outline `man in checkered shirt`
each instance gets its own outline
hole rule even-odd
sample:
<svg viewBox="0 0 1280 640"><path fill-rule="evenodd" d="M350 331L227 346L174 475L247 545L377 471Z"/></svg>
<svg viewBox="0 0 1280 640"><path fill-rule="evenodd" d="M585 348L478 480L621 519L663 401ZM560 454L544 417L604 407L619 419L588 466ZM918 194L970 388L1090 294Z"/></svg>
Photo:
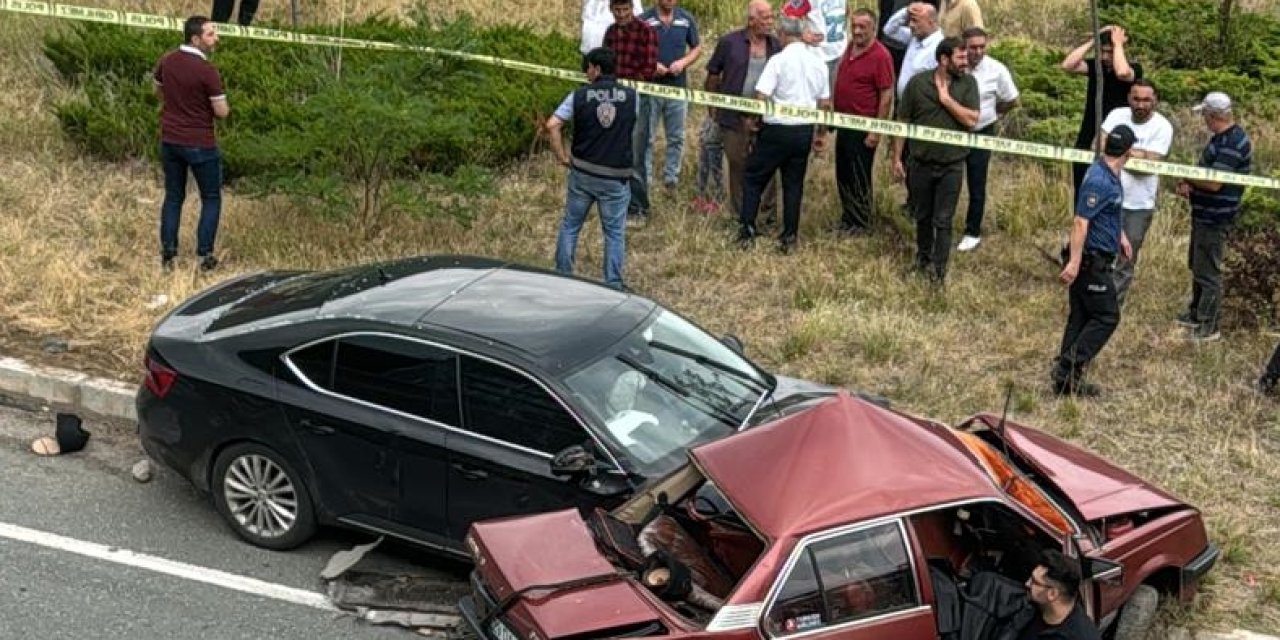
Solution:
<svg viewBox="0 0 1280 640"><path fill-rule="evenodd" d="M606 30L603 46L612 50L616 56L616 77L620 79L651 81L656 71L658 59L658 39L656 30L643 21L637 19L633 13L631 0L610 0L610 10L616 21ZM628 226L638 226L644 224L650 211L647 178L644 163L643 127L635 127L633 134L633 174L630 180L631 199L627 218ZM639 122L647 122L652 106L652 98L641 95Z"/></svg>

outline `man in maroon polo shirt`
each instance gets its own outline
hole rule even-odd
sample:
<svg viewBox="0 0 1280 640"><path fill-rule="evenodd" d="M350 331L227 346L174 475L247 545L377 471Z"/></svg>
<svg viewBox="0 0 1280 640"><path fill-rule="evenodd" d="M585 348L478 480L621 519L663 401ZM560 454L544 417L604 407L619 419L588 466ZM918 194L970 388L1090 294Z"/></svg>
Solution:
<svg viewBox="0 0 1280 640"><path fill-rule="evenodd" d="M851 20L850 43L838 64L833 92L836 112L882 119L890 119L895 83L892 55L876 38L877 19L872 11L865 9L854 10ZM874 204L872 176L874 161L880 138L874 133L840 128L836 142L836 181L842 208L840 232L854 236L868 233Z"/></svg>
<svg viewBox="0 0 1280 640"><path fill-rule="evenodd" d="M153 73L155 94L162 100L160 156L164 173L165 196L161 212L160 230L162 266L170 270L178 250L178 234L183 203L185 199L188 170L195 178L201 201L201 212L197 233L197 252L202 270L208 271L218 266L213 251L221 210L221 156L215 139L214 120L226 118L230 111L220 76L207 57L215 49L218 39L214 23L202 16L192 16L184 24L185 44L161 58Z"/></svg>

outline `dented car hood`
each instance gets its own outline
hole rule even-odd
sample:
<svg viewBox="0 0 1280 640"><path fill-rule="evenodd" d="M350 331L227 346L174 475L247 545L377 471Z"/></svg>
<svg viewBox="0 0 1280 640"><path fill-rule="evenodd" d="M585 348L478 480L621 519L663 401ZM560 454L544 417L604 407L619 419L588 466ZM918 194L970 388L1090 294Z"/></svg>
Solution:
<svg viewBox="0 0 1280 640"><path fill-rule="evenodd" d="M1146 510L1186 506L1182 501L1100 457L1038 430L1008 422L1004 429L1005 437L1010 446L1036 467L1046 481L1052 483L1067 497L1086 520L1091 521Z"/></svg>
<svg viewBox="0 0 1280 640"><path fill-rule="evenodd" d="M468 542L477 562L477 567L497 602L501 602L524 590L519 602L503 614L529 624L550 638L600 632L658 621L660 617L640 586L618 571L598 550L591 533L576 510L570 509L550 513L474 524Z"/></svg>

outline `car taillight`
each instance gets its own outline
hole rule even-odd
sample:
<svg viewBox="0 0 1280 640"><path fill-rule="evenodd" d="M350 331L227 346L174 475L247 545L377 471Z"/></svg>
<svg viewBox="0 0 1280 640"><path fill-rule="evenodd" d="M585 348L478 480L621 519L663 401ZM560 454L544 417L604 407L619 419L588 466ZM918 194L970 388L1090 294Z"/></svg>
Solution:
<svg viewBox="0 0 1280 640"><path fill-rule="evenodd" d="M158 398L164 398L170 391L178 376L177 372L159 363L148 355L145 360L146 374L145 383L148 389Z"/></svg>

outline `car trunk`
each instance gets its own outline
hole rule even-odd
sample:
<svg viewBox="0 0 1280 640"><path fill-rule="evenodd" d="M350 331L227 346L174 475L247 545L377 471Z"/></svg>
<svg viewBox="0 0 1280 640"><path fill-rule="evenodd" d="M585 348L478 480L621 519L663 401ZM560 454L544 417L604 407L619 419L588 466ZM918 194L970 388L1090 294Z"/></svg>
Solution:
<svg viewBox="0 0 1280 640"><path fill-rule="evenodd" d="M652 602L628 576L619 572L600 552L590 531L577 511L572 509L524 517L482 522L474 525L466 543L473 554L485 594L477 594L477 600L487 601L486 608L496 605L504 610L482 612L489 619L499 616L525 632L536 631L542 638L579 637L601 637L631 634L646 627L661 630L661 618ZM515 602L512 606L502 607L505 602Z"/></svg>

